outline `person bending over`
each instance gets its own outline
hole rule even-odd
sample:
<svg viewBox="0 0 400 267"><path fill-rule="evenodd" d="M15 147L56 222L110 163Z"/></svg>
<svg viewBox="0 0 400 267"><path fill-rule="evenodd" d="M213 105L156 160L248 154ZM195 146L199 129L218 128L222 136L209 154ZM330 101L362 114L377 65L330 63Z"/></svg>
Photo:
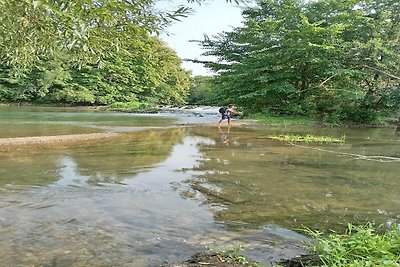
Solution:
<svg viewBox="0 0 400 267"><path fill-rule="evenodd" d="M227 119L228 125L231 125L231 121L232 115L241 115L241 113L235 110L236 106L233 104L229 104L222 110L221 115L222 116L218 124L218 126L220 126L223 120Z"/></svg>

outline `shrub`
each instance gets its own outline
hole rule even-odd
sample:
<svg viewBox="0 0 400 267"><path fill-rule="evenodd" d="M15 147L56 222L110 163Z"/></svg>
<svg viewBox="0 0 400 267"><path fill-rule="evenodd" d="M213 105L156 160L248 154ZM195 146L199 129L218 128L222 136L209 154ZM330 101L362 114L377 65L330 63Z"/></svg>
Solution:
<svg viewBox="0 0 400 267"><path fill-rule="evenodd" d="M151 109L152 106L150 105L151 104L134 101L132 102L115 102L109 106L111 109L129 111L134 111L136 112L141 111L145 111Z"/></svg>

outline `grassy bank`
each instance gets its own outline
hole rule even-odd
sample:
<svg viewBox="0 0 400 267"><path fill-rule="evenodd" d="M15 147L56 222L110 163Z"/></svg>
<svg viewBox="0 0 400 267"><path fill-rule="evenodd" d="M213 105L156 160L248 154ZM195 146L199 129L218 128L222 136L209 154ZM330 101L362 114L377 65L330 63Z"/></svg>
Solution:
<svg viewBox="0 0 400 267"><path fill-rule="evenodd" d="M370 224L360 226L356 226L349 224L345 233L343 234L333 232L327 235L317 231L307 230L306 232L316 240L316 243L310 245L311 252L317 254L320 262L317 266L345 266L349 267L370 266L400 266L400 229L395 227L387 230L382 227L375 228Z"/></svg>

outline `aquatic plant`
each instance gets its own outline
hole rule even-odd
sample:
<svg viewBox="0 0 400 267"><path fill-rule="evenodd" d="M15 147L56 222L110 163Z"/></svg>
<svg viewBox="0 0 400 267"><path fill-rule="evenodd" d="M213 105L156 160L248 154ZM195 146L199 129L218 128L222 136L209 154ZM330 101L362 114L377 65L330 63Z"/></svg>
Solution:
<svg viewBox="0 0 400 267"><path fill-rule="evenodd" d="M339 138L335 137L323 136L317 136L309 134L308 134L304 136L300 135L296 135L286 134L285 135L273 136L268 136L269 138L285 142L295 142L316 143L344 143L345 141L345 135L343 135Z"/></svg>
<svg viewBox="0 0 400 267"><path fill-rule="evenodd" d="M240 255L240 250L241 252L244 247L243 243L238 243L238 244L223 250L216 250L209 248L209 251L205 253L200 254L207 259L207 261L213 257L217 257L218 264L215 262L212 263L212 266L218 266L222 263L228 265L222 265L225 266L236 266L241 265L239 266L256 267L260 267L262 266L258 263L242 255Z"/></svg>

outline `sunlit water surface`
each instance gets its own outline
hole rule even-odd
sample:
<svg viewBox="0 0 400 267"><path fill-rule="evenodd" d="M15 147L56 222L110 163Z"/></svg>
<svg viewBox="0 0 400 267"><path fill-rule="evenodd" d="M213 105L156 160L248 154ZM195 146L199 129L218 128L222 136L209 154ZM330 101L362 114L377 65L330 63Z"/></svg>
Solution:
<svg viewBox="0 0 400 267"><path fill-rule="evenodd" d="M173 119L148 117L147 123L137 122L133 116L109 114L90 116L85 113L73 113L67 128L77 133L99 131L94 125L122 127L157 126L157 128L140 131L129 131L111 139L88 141L72 145L30 146L0 153L0 236L1 266L159 266L164 263L177 262L187 259L194 253L210 248L221 249L240 243L245 244L244 254L266 264L302 251L304 237L297 230L304 227L323 230L332 229L343 230L348 222L357 223L373 222L387 225L397 223L400 217L400 160L400 137L391 129L336 129L244 127L223 128L199 126L193 127L158 128L172 125ZM335 136L347 135L345 144L287 144L272 140L268 136L282 133L313 134ZM20 123L26 126L24 136L32 136L27 119L11 119L9 111L0 120L2 135L4 123ZM54 117L68 116L63 112L46 111L47 123L60 120ZM42 116L28 113L23 116L38 116L38 126L42 124ZM101 120L101 116L117 118L109 123Z"/></svg>

